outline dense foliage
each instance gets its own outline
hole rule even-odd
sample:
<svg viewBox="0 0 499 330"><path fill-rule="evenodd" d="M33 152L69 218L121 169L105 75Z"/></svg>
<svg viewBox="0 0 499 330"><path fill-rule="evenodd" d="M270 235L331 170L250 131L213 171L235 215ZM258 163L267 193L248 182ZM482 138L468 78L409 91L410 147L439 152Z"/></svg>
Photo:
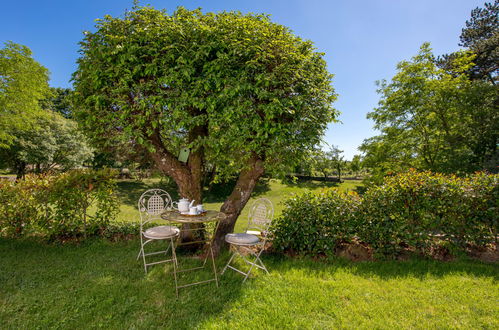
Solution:
<svg viewBox="0 0 499 330"><path fill-rule="evenodd" d="M404 249L410 248L426 253L433 247L444 242L456 249L463 249L470 244L481 246L495 242L498 233L499 219L499 175L489 175L481 172L464 178L411 170L385 179L384 184L371 188L361 197L328 191L315 195L311 193L293 197L285 202L286 207L274 226L274 246L279 250L292 250L296 252L313 255L321 254L332 255L339 243L351 240L354 236L359 240L370 245L378 255L395 256Z"/></svg>
<svg viewBox="0 0 499 330"><path fill-rule="evenodd" d="M469 173L479 169L497 170L496 165L491 162L497 154L497 144L499 140L499 114L496 103L497 97L497 87L487 82L470 80L466 72L473 66L474 55L468 52L462 52L453 57L453 72L439 68L428 44L424 44L419 53L409 61L404 61L398 64L398 71L391 82L381 81L379 91L381 98L378 108L368 114L368 118L374 120L376 129L381 130L381 135L365 140L360 149L365 153L364 164L380 177L390 171L395 172L413 167L420 169L451 173Z"/></svg>
<svg viewBox="0 0 499 330"><path fill-rule="evenodd" d="M118 211L118 201L115 195L115 173L109 170L92 171L88 170L75 170L57 175L29 175L23 180L16 182L0 181L0 234L10 236L21 236L29 234L39 234L44 235L51 239L61 239L100 234L104 232L110 221L114 219Z"/></svg>

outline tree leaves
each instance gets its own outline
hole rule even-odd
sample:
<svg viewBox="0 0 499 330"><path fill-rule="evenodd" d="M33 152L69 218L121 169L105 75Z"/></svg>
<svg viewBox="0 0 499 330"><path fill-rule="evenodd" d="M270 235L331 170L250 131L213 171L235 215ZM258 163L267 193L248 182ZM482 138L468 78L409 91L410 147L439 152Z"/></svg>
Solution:
<svg viewBox="0 0 499 330"><path fill-rule="evenodd" d="M96 140L103 140L111 134L148 146L152 137L158 130L163 144L173 154L177 154L180 147L186 145L203 148L206 161L216 166L220 175L229 176L240 171L252 152L272 161L266 163L267 170L276 170L295 162L299 155L315 146L329 123L338 115L331 105L336 97L322 55L316 52L311 43L293 35L288 29L272 22L264 15L244 15L236 12L202 13L198 10L190 11L180 6L172 15L147 7L139 7L120 18L106 17L97 23L97 31L86 35L82 43L78 70L74 75L80 117ZM193 137L191 133L197 127L203 127L206 135Z"/></svg>

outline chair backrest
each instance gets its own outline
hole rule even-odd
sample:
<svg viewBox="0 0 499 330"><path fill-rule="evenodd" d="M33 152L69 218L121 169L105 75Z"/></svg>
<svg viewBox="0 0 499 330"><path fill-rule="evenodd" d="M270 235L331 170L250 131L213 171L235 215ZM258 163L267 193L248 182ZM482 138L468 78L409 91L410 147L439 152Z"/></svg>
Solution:
<svg viewBox="0 0 499 330"><path fill-rule="evenodd" d="M250 208L248 216L248 225L246 231L258 231L262 233L267 230L269 226L272 221L274 213L274 209L273 205L271 201L265 198L259 198L253 202Z"/></svg>
<svg viewBox="0 0 499 330"><path fill-rule="evenodd" d="M172 200L169 194L165 191L161 189L151 189L144 192L139 199L138 204L138 208L140 215L141 221L141 225L146 223L152 220L161 219L161 214L165 211L171 208L172 204Z"/></svg>

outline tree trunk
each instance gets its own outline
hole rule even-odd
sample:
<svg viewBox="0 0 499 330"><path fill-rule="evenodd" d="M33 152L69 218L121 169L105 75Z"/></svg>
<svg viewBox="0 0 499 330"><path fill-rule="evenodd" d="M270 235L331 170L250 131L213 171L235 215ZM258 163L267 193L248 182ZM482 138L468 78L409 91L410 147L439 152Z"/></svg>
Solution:
<svg viewBox="0 0 499 330"><path fill-rule="evenodd" d="M195 204L202 204L202 188L204 157L202 148L200 148L189 155L188 162L184 164L178 160L175 156L168 152L162 143L158 133L152 139L157 150L151 155L157 167L160 171L174 180L178 186L179 192L181 198L186 198L190 200L195 200ZM203 225L184 224L181 239L183 243L195 241L204 238L204 231L200 230L193 232L187 229L203 228ZM201 132L194 132L191 138L194 139ZM194 243L191 248L196 249L200 247Z"/></svg>
<svg viewBox="0 0 499 330"><path fill-rule="evenodd" d="M233 232L236 221L242 210L247 203L256 184L264 172L264 162L255 155L249 160L249 167L241 172L234 188L230 196L226 200L222 206L220 211L226 214L226 218L220 222L217 232L215 233L213 249L215 255L218 255L220 251L226 244L224 239L226 234Z"/></svg>
<svg viewBox="0 0 499 330"><path fill-rule="evenodd" d="M16 180L20 180L24 178L25 176L26 168L27 164L25 162L21 161L19 163L18 161L16 168L17 166L17 171Z"/></svg>

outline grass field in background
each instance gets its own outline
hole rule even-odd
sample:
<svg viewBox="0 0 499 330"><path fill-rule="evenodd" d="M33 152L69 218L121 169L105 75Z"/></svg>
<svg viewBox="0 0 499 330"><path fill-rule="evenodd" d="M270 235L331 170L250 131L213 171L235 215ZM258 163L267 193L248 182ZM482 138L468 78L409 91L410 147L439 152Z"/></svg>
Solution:
<svg viewBox="0 0 499 330"><path fill-rule="evenodd" d="M315 181L292 183L284 183L280 180L274 179L261 180L256 187L249 202L242 212L236 225L236 230L242 228L247 220L248 209L254 199L262 197L268 198L273 204L275 209L275 218L281 214L283 206L281 202L286 198L290 197L294 193L299 193L307 191L319 191L325 188L329 188L334 187L344 191L354 190L361 185L361 181L357 180L347 180L340 184L331 182L323 182ZM164 181L158 178L153 178L140 181L130 180L122 180L118 181L118 194L121 203L120 208L120 212L117 218L118 221L127 221L138 222L137 202L141 194L148 189L155 188L160 188L166 190L171 195L173 200L177 201L179 197L173 185L168 181ZM206 193L204 198L205 200L203 204L206 209L219 210L226 196L231 191L226 189L225 191L215 190L211 193Z"/></svg>

